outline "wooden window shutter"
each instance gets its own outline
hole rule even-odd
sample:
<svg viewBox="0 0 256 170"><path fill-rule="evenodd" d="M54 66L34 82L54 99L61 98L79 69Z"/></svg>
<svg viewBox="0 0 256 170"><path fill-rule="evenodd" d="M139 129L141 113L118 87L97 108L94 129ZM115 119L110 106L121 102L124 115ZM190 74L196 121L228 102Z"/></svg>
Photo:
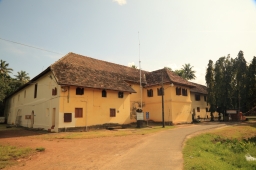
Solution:
<svg viewBox="0 0 256 170"><path fill-rule="evenodd" d="M64 113L64 122L72 122L72 113Z"/></svg>

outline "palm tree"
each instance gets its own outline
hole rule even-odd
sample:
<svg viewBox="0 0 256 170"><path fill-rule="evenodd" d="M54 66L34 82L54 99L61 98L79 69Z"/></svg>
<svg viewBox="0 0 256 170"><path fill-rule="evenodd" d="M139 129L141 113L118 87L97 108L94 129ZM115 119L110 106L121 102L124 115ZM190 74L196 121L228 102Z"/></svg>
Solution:
<svg viewBox="0 0 256 170"><path fill-rule="evenodd" d="M10 68L8 68L9 64L7 63L6 62L6 61L0 60L0 75L7 76L14 70Z"/></svg>
<svg viewBox="0 0 256 170"><path fill-rule="evenodd" d="M194 67L189 64L184 64L186 65L181 65L184 67L181 69L183 73L182 72L182 77L186 79L187 80L191 80L196 78L195 73L196 72L191 69Z"/></svg>
<svg viewBox="0 0 256 170"><path fill-rule="evenodd" d="M15 75L15 76L17 80L22 82L23 83L27 83L30 79L31 78L27 75L29 74L25 72L27 71L24 71L20 70L22 71L16 73L19 75Z"/></svg>

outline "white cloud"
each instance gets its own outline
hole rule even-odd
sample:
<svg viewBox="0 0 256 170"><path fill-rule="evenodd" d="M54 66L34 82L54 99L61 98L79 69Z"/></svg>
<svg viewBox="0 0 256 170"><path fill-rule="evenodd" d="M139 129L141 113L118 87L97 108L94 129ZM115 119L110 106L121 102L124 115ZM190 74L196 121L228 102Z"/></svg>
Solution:
<svg viewBox="0 0 256 170"><path fill-rule="evenodd" d="M136 64L134 62L130 62L129 64L128 62L128 67L132 67L130 66L134 65Z"/></svg>
<svg viewBox="0 0 256 170"><path fill-rule="evenodd" d="M200 84L205 85L205 75L206 69L201 68L197 67L193 67L194 72L195 70L196 79L192 80L190 80L190 81Z"/></svg>
<svg viewBox="0 0 256 170"><path fill-rule="evenodd" d="M182 68L182 66L178 65L175 63L170 63L172 64L168 64L167 67L171 68L173 71L178 70Z"/></svg>
<svg viewBox="0 0 256 170"><path fill-rule="evenodd" d="M118 3L120 6L121 4L121 6L126 4L127 3L126 0L113 0L113 1Z"/></svg>

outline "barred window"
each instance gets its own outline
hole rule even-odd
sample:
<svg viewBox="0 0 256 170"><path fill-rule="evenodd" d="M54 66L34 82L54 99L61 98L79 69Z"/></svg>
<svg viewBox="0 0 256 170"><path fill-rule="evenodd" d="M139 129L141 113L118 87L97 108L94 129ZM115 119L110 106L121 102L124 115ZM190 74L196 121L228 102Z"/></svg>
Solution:
<svg viewBox="0 0 256 170"><path fill-rule="evenodd" d="M150 89L148 90L147 91L147 96L149 97L153 97L153 91L154 90Z"/></svg>
<svg viewBox="0 0 256 170"><path fill-rule="evenodd" d="M83 95L84 93L84 88L77 87L76 90L76 95Z"/></svg>
<svg viewBox="0 0 256 170"><path fill-rule="evenodd" d="M199 94L195 94L195 99L196 101L200 101L200 95Z"/></svg>
<svg viewBox="0 0 256 170"><path fill-rule="evenodd" d="M187 89L182 88L182 96L187 96Z"/></svg>
<svg viewBox="0 0 256 170"><path fill-rule="evenodd" d="M118 92L118 98L123 98L123 92Z"/></svg>
<svg viewBox="0 0 256 170"><path fill-rule="evenodd" d="M106 90L102 90L102 97L107 97L107 93Z"/></svg>
<svg viewBox="0 0 256 170"><path fill-rule="evenodd" d="M162 86L161 88L157 88L158 96L160 96L164 95L164 92Z"/></svg>
<svg viewBox="0 0 256 170"><path fill-rule="evenodd" d="M176 95L181 95L181 88L177 87L176 88Z"/></svg>

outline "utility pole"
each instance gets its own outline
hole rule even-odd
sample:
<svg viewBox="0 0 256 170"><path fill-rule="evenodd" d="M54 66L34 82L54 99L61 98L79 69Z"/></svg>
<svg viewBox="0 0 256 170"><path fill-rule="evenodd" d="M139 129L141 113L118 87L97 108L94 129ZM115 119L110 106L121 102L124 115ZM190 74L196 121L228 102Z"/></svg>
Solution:
<svg viewBox="0 0 256 170"><path fill-rule="evenodd" d="M162 75L162 80L161 87L162 85L161 90L162 94L161 92L162 96L162 127L165 128L164 114L164 93L163 80L163 73L164 69L163 68Z"/></svg>

